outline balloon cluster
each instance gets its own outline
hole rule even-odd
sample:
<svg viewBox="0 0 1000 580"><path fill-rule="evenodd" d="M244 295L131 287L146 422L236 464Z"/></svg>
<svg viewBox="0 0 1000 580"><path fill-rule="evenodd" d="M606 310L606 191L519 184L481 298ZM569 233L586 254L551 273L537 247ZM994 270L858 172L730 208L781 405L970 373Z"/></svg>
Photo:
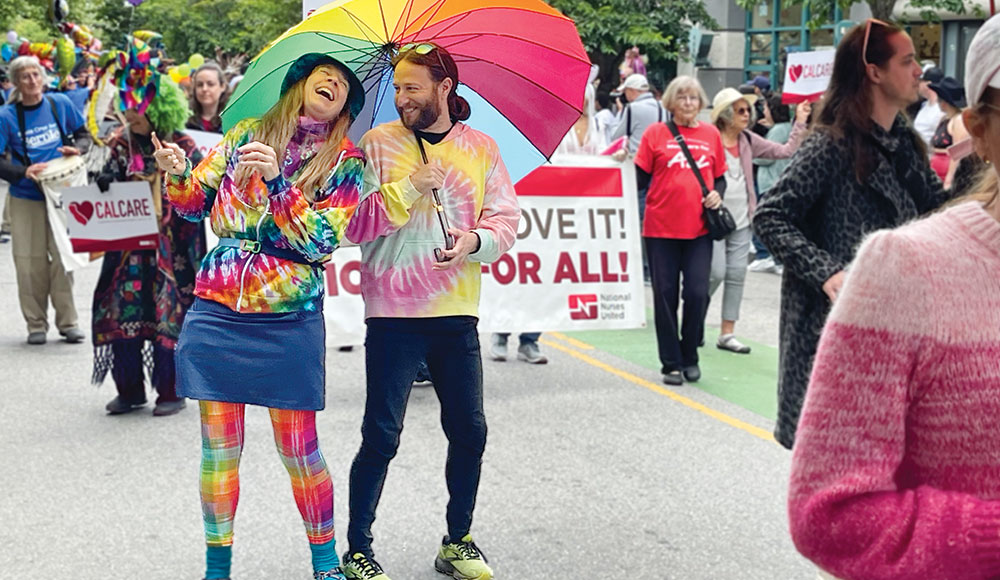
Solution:
<svg viewBox="0 0 1000 580"><path fill-rule="evenodd" d="M199 52L191 55L186 63L169 67L167 70L169 76L175 83L180 84L189 79L193 72L204 64L205 58Z"/></svg>
<svg viewBox="0 0 1000 580"><path fill-rule="evenodd" d="M102 53L102 44L87 27L66 21L69 13L69 6L67 0L53 0L49 7L49 17L62 36L47 42L35 42L22 38L13 30L7 31L6 42L0 48L0 57L4 62L8 62L19 56L35 56L46 70L57 73L62 81L71 75L80 62L95 62Z"/></svg>

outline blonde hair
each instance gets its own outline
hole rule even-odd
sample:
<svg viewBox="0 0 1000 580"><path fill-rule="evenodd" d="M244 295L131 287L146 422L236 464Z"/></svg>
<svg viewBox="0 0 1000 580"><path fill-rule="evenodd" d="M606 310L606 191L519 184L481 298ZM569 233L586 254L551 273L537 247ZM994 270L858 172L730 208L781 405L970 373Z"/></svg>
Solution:
<svg viewBox="0 0 1000 580"><path fill-rule="evenodd" d="M665 91L661 101L664 108L673 114L673 106L679 94L683 91L694 90L699 98L700 104L699 109L703 109L708 106L709 102L707 95L699 81L695 78L690 76L678 76L672 80Z"/></svg>
<svg viewBox="0 0 1000 580"><path fill-rule="evenodd" d="M948 206L963 202L972 200L980 202L986 207L990 207L1000 202L1000 173L990 163L983 163L983 168L980 172L975 183L970 189L970 193L955 200ZM981 116L987 114L980 110L985 108L982 103L987 102L989 95L995 91L1000 96L1000 90L990 88L981 98L980 102L970 107L972 114ZM991 133L987 128L987 139ZM969 137L973 140L978 138L974 136Z"/></svg>
<svg viewBox="0 0 1000 580"><path fill-rule="evenodd" d="M265 113L253 139L272 147L275 151L280 166L284 157L288 144L295 133L303 110L306 78L303 78L290 87L278 102ZM313 201L317 190L337 161L341 144L349 129L351 122L349 107L346 103L338 117L334 120L326 141L314 158L307 163L295 183L309 201ZM238 168L234 176L237 185L243 187L249 180L251 171L244 168Z"/></svg>

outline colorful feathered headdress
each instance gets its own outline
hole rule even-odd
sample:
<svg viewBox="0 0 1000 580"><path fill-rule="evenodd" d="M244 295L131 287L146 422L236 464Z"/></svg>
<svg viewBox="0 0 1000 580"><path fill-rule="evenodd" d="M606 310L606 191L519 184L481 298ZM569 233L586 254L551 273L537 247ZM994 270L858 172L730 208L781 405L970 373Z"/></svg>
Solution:
<svg viewBox="0 0 1000 580"><path fill-rule="evenodd" d="M132 38L129 43L128 50L118 53L115 58L114 85L118 88L121 111L132 109L142 115L156 96L160 81L160 73L155 69L159 61L158 57L154 58L153 52L145 42L136 38Z"/></svg>
<svg viewBox="0 0 1000 580"><path fill-rule="evenodd" d="M145 114L157 132L165 136L182 129L186 121L191 114L183 91L157 71L161 52L140 39L128 37L128 50L116 52L108 59L88 104L88 127L99 144L99 123L113 101L121 112L133 109L140 114Z"/></svg>

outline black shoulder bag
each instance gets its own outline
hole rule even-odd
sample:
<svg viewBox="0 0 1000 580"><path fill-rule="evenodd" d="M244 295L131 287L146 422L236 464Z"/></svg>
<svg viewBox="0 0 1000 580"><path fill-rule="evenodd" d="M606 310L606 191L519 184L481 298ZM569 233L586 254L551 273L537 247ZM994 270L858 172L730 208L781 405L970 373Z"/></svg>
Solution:
<svg viewBox="0 0 1000 580"><path fill-rule="evenodd" d="M717 241L725 238L736 229L735 221L728 209L721 205L716 209L703 208L710 237ZM708 196L710 192L696 163L674 121L670 120L667 125L684 154L689 166L694 173L702 189L703 199Z"/></svg>

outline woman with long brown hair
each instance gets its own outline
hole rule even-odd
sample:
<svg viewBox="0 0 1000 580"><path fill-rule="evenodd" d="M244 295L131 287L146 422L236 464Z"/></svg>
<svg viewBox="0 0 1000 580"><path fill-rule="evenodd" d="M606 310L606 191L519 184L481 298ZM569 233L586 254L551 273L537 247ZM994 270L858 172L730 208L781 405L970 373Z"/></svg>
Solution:
<svg viewBox="0 0 1000 580"><path fill-rule="evenodd" d="M921 71L910 36L898 26L871 19L847 33L837 48L831 81L816 113L815 129L802 146L792 164L758 207L754 223L758 236L785 267L783 276L779 360L779 413L775 435L780 444L791 449L821 329L843 283L845 271L863 237L869 232L902 224L940 206L948 197L929 164L924 141L915 133L902 111L916 100Z"/></svg>
<svg viewBox="0 0 1000 580"><path fill-rule="evenodd" d="M221 243L205 257L196 282L196 300L185 321L177 351L178 393L200 401L203 442L201 489L207 544L207 579L229 578L234 517L239 493L238 468L243 442L243 418L246 403L269 408L279 454L291 477L294 496L307 530L315 578L342 578L334 540L332 483L316 437L315 412L325 406L325 337L323 317L323 264L336 248L357 205L365 158L345 135L364 103L364 91L358 79L345 65L327 55L312 53L299 58L285 74L279 101L260 119L245 119L228 131L220 144L193 170L179 149L168 144L155 152L160 168L169 173L168 198L178 214L193 221L208 216Z"/></svg>

